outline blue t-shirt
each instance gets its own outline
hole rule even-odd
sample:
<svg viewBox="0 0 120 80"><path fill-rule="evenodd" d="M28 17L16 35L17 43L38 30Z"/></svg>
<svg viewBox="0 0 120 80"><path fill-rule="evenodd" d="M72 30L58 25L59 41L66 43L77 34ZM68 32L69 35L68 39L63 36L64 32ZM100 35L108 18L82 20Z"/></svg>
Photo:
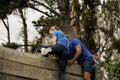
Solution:
<svg viewBox="0 0 120 80"><path fill-rule="evenodd" d="M75 48L77 47L75 46L81 45L81 50L82 50L79 58L77 59L78 63L82 63L83 62L87 59L91 57L92 57L92 55L86 47L81 41L76 38L74 38L74 39L70 41L70 55L69 53L70 58L73 58L76 52Z"/></svg>
<svg viewBox="0 0 120 80"><path fill-rule="evenodd" d="M53 32L52 37L57 37L57 44L61 44L62 45L69 51L69 40L68 39L61 30L57 30Z"/></svg>

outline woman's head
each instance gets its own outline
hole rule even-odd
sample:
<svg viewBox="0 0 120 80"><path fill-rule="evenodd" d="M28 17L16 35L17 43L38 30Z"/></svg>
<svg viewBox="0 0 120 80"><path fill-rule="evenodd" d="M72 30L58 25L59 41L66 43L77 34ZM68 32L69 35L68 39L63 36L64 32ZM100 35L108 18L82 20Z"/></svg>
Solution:
<svg viewBox="0 0 120 80"><path fill-rule="evenodd" d="M52 26L51 28L50 26L49 33L50 34L52 34L56 29L57 31L57 26Z"/></svg>

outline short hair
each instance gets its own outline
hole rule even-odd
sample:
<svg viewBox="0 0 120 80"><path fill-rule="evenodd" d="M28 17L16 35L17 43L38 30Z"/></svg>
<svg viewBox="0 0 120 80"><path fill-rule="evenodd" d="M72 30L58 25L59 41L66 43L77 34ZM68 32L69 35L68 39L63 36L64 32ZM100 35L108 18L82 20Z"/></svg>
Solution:
<svg viewBox="0 0 120 80"><path fill-rule="evenodd" d="M59 30L59 27L57 26L52 26L52 28L51 26L49 30L56 30L54 29Z"/></svg>
<svg viewBox="0 0 120 80"><path fill-rule="evenodd" d="M55 30L56 28L56 26L52 26L52 28L51 26L49 30Z"/></svg>

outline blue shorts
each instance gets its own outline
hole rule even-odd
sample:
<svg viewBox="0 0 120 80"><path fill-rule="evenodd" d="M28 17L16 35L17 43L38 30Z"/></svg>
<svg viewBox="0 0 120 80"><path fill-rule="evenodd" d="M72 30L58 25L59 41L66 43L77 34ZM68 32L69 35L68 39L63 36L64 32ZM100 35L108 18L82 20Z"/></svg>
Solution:
<svg viewBox="0 0 120 80"><path fill-rule="evenodd" d="M82 67L83 72L88 72L93 73L94 65L94 60L91 56L91 58L89 58L83 62L82 63L81 65Z"/></svg>

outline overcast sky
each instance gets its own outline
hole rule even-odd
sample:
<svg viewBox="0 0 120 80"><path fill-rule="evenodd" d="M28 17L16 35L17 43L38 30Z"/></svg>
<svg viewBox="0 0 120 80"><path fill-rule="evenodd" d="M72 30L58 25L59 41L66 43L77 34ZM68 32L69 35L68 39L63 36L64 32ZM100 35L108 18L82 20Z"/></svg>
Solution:
<svg viewBox="0 0 120 80"><path fill-rule="evenodd" d="M21 22L22 22L21 18L19 16L15 15L11 15L7 18L9 18L10 32L11 42L23 43L22 42L22 40L21 39L17 39L19 38L19 34L22 26L23 26ZM27 21L26 19L28 30L28 39L29 41L33 40L35 36L38 36L37 32L33 26L32 22L31 21L39 19L39 18L42 14L39 13L39 12L29 9L26 10L26 15ZM6 29L3 24L1 20L0 23L0 43L5 43L6 40L7 42L7 33Z"/></svg>

